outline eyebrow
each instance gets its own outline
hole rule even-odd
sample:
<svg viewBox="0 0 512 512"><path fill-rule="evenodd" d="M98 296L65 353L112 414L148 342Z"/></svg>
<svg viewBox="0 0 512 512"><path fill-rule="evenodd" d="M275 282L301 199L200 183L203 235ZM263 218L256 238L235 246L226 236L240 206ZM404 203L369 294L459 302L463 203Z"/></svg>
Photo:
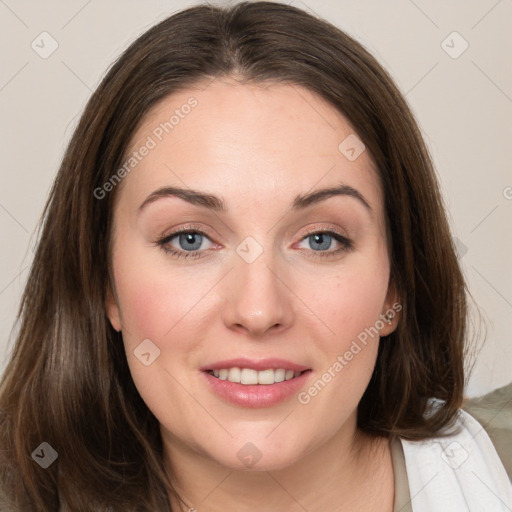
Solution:
<svg viewBox="0 0 512 512"><path fill-rule="evenodd" d="M176 197L186 201L191 204L209 209L216 212L226 213L228 210L224 199L215 195L195 190L176 187L162 187L151 193L143 202L139 207L139 213L149 204L161 198L168 197ZM348 196L356 199L372 214L373 210L362 194L357 189L344 184L338 186L322 189L305 194L296 196L291 206L292 210L301 210L335 196Z"/></svg>

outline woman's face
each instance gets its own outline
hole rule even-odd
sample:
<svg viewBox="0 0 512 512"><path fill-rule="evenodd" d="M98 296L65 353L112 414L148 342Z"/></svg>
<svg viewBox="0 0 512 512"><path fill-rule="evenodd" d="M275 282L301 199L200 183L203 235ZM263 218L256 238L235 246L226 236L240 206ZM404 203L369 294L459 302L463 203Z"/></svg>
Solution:
<svg viewBox="0 0 512 512"><path fill-rule="evenodd" d="M167 451L185 450L231 468L283 469L344 431L347 436L354 434L357 406L373 372L380 336L388 334L397 323L384 324L380 315L391 309L397 298L388 287L389 267L382 193L374 164L346 119L318 97L302 87L289 85L241 85L237 82L216 80L203 89L195 87L166 98L148 114L132 140L114 210L113 251L114 296L110 295L106 309L113 327L122 331L130 371L140 395L159 421ZM317 193L325 189L338 189L337 193Z"/></svg>

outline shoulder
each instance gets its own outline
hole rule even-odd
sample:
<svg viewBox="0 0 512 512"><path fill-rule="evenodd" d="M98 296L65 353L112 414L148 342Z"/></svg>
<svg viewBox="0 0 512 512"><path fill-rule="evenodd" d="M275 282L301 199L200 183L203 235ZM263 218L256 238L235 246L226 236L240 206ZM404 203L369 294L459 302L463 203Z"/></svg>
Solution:
<svg viewBox="0 0 512 512"><path fill-rule="evenodd" d="M512 510L512 484L505 468L490 437L479 421L468 412L460 408L452 424L437 436L422 440L407 440L400 438L403 450L410 494L414 501L414 512L450 512L457 510L476 510L503 510L502 505L508 510ZM431 411L441 404L441 400L433 399Z"/></svg>
<svg viewBox="0 0 512 512"><path fill-rule="evenodd" d="M467 399L463 405L462 409L476 419L485 430L493 443L495 448L506 471L510 480L512 481L512 382L503 387L497 389L481 397Z"/></svg>

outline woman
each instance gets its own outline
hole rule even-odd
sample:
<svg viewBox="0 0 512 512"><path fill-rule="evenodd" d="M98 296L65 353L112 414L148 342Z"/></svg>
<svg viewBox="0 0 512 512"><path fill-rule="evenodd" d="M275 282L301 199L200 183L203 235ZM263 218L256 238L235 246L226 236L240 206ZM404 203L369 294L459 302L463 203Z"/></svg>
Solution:
<svg viewBox="0 0 512 512"><path fill-rule="evenodd" d="M225 9L204 5L181 11L148 30L117 60L91 98L67 150L44 212L42 233L22 301L18 341L2 381L0 400L1 479L6 505L15 510L67 511L244 510L464 510L467 503L495 510L512 503L512 488L492 443L476 420L462 411L466 344L466 286L457 260L432 163L412 114L390 77L361 45L333 26L291 6L274 2L244 2ZM475 473L476 463L484 488L473 495L474 483L457 475Z"/></svg>

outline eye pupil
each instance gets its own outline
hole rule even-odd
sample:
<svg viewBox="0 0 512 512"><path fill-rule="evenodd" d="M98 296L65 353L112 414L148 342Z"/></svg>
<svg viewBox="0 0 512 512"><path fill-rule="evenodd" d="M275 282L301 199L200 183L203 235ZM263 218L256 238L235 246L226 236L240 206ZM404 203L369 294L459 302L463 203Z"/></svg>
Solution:
<svg viewBox="0 0 512 512"><path fill-rule="evenodd" d="M196 233L184 233L186 234L181 234L179 238L180 246L182 246L182 243L186 246L181 248L185 249L192 250L197 250L200 248L201 244L201 235ZM186 243L194 245L193 246L193 247L188 246L187 248ZM197 242L196 237L199 237Z"/></svg>
<svg viewBox="0 0 512 512"><path fill-rule="evenodd" d="M313 238L312 247L313 249L313 244L317 244L320 246L315 248L319 249L323 249L324 250L329 249L330 246L331 236L327 234L319 233L317 233L310 236ZM325 239L324 241L324 237L326 237Z"/></svg>

